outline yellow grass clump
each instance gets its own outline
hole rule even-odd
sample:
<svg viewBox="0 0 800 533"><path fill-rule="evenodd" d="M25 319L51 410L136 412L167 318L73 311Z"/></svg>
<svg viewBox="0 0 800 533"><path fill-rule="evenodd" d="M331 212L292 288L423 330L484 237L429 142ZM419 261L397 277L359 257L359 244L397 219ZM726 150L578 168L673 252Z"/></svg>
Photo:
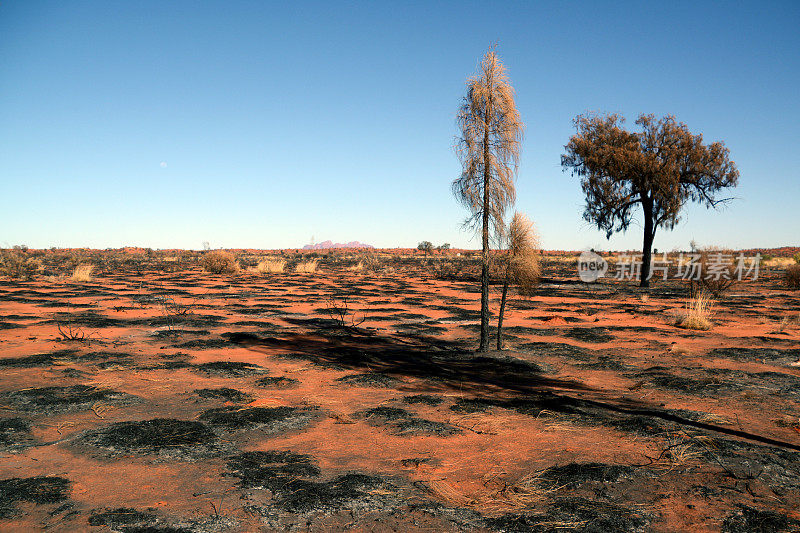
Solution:
<svg viewBox="0 0 800 533"><path fill-rule="evenodd" d="M295 268L295 272L302 273L313 273L317 271L317 267L319 262L318 260L309 260L311 261L299 262Z"/></svg>
<svg viewBox="0 0 800 533"><path fill-rule="evenodd" d="M84 282L88 282L92 280L92 274L94 266L90 264L80 264L75 268L71 277L71 281Z"/></svg>
<svg viewBox="0 0 800 533"><path fill-rule="evenodd" d="M686 329L699 330L706 331L711 329L712 325L710 318L712 314L712 297L705 291L701 291L697 296L687 301L685 308L675 313L672 322L675 326Z"/></svg>
<svg viewBox="0 0 800 533"><path fill-rule="evenodd" d="M278 259L266 259L261 261L260 261L254 269L255 272L263 274L268 273L279 273L283 272L286 265L286 261Z"/></svg>
<svg viewBox="0 0 800 533"><path fill-rule="evenodd" d="M363 261L359 261L357 264L347 267L346 271L347 270L353 272L361 272L364 270L364 266Z"/></svg>
<svg viewBox="0 0 800 533"><path fill-rule="evenodd" d="M761 266L770 269L777 269L788 268L796 264L797 264L795 258L784 257L771 257L767 259L762 259Z"/></svg>

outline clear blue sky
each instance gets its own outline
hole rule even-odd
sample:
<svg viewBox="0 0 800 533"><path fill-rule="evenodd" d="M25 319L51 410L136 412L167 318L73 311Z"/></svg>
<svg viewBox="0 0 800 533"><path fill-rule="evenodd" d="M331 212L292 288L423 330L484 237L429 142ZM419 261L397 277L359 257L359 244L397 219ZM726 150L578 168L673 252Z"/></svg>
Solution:
<svg viewBox="0 0 800 533"><path fill-rule="evenodd" d="M0 0L0 246L199 247L298 247L311 240L360 241L380 246L414 246L422 240L476 248L479 242L459 228L466 213L451 196L450 183L461 171L451 146L456 132L454 114L480 57L494 41L517 90L517 103L527 127L517 185L519 209L536 221L547 249L628 249L641 245L641 226L609 240L582 220L583 201L578 180L561 171L559 157L572 131L572 117L588 110L622 113L632 123L638 113L672 114L709 140L724 140L742 172L736 201L719 214L691 206L677 230L656 235L656 248L688 247L688 240L739 248L800 245L800 173L796 162L800 141L800 2L619 2L441 3L437 2L307 3L148 1L71 1Z"/></svg>

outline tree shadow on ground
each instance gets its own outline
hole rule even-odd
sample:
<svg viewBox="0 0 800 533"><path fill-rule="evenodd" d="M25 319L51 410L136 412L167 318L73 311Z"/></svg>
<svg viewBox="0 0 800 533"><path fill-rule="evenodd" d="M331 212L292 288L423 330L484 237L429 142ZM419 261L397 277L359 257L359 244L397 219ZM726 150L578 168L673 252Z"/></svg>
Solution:
<svg viewBox="0 0 800 533"><path fill-rule="evenodd" d="M379 374L402 380L412 377L430 382L429 390L456 391L478 395L510 395L515 396L547 390L593 390L578 381L546 377L541 368L534 363L512 357L503 352L476 354L467 350L459 343L418 335L406 335L382 336L349 327L345 333L325 328L314 334L287 335L281 338L261 338L249 333L234 333L226 335L232 343L256 352L305 360L321 366Z"/></svg>
<svg viewBox="0 0 800 533"><path fill-rule="evenodd" d="M401 380L409 378L423 380L425 392L459 392L503 406L509 402L524 402L526 412L539 411L538 407L559 413L577 415L593 422L625 429L627 419L647 417L697 429L715 432L800 452L800 445L781 441L743 431L689 419L670 411L658 408L647 402L623 397L585 385L579 381L549 377L534 363L511 356L514 352L496 352L477 354L468 350L460 343L422 335L400 334L389 336L354 328L331 328L325 325L312 334L293 334L279 338L273 337L261 338L250 333L231 333L224 335L234 344L253 351L271 355L287 355L322 366L380 374ZM407 390L419 384L407 384L397 387Z"/></svg>

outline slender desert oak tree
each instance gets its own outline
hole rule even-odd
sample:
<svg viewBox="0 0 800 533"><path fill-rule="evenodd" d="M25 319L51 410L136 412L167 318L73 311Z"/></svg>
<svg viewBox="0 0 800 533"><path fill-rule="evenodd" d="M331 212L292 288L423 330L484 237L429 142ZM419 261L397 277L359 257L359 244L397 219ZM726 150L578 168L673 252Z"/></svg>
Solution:
<svg viewBox="0 0 800 533"><path fill-rule="evenodd" d="M507 246L500 259L503 281L502 295L498 317L497 336L497 349L501 350L503 346L502 337L502 329L509 285L516 285L522 294L528 293L538 283L540 274L540 265L537 253L539 249L539 240L533 224L524 214L514 213L505 240Z"/></svg>
<svg viewBox="0 0 800 533"><path fill-rule="evenodd" d="M623 128L624 119L616 114L606 115L587 114L576 117L574 121L577 133L571 137L561 158L562 167L580 178L583 191L586 195L586 205L583 218L605 231L608 239L615 232L626 231L630 225L637 205L642 207L644 228L640 285L647 288L651 272L651 254L655 233L659 227L672 230L679 220L679 212L687 201L695 201L712 208L732 199L728 198L717 199L716 194L722 189L737 186L739 173L735 163L729 159L729 151L721 141L704 145L702 135L693 135L684 124L669 115L657 120L653 115L641 114L636 122L641 131L631 132Z"/></svg>
<svg viewBox="0 0 800 533"><path fill-rule="evenodd" d="M499 236L505 232L503 219L506 208L515 201L515 189L514 182L518 168L520 145L524 127L514 101L514 92L503 65L493 49L484 56L476 75L467 80L467 93L457 115L457 122L462 134L457 139L456 151L462 164L462 174L452 185L455 196L471 213L464 225L474 230L480 230L482 239L481 307L481 330L479 351L489 351L489 244L490 233Z"/></svg>

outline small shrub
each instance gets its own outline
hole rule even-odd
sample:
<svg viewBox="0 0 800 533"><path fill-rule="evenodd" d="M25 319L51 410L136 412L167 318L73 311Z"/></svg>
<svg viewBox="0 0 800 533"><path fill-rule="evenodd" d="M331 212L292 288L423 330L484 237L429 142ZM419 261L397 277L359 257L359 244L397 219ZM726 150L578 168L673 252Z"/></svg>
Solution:
<svg viewBox="0 0 800 533"><path fill-rule="evenodd" d="M702 291L695 297L687 301L685 308L675 313L672 320L672 324L680 328L705 331L710 330L712 326L710 319L712 312L711 307L712 299L707 292Z"/></svg>
<svg viewBox="0 0 800 533"><path fill-rule="evenodd" d="M793 256L794 261L799 264L800 264L800 251Z"/></svg>
<svg viewBox="0 0 800 533"><path fill-rule="evenodd" d="M311 273L316 272L319 261L315 259L313 260L298 263L295 268L295 272L302 273Z"/></svg>
<svg viewBox="0 0 800 533"><path fill-rule="evenodd" d="M784 281L787 287L791 289L800 289L800 264L798 264L787 267L784 273Z"/></svg>
<svg viewBox="0 0 800 533"><path fill-rule="evenodd" d="M283 272L286 265L286 261L282 260L272 259L266 259L259 262L255 268L254 271L258 273L279 273Z"/></svg>
<svg viewBox="0 0 800 533"><path fill-rule="evenodd" d="M201 261L201 265L205 271L215 274L232 274L238 271L238 263L234 255L228 252L222 251L214 251L204 255Z"/></svg>
<svg viewBox="0 0 800 533"><path fill-rule="evenodd" d="M17 279L29 280L33 278L40 268L41 264L39 260L29 256L23 249L16 250L0 250L0 275L6 276Z"/></svg>
<svg viewBox="0 0 800 533"><path fill-rule="evenodd" d="M379 255L372 250L368 249L357 255L358 263L362 265L360 270L375 272L380 271L383 267L383 265Z"/></svg>
<svg viewBox="0 0 800 533"><path fill-rule="evenodd" d="M76 266L71 277L71 281L82 282L88 282L92 280L92 274L94 266L90 264L83 264Z"/></svg>
<svg viewBox="0 0 800 533"><path fill-rule="evenodd" d="M465 261L458 261L450 259L442 259L433 263L433 275L435 279L442 280L457 280L459 279L466 280L470 278L470 273L467 269L465 272L465 266L468 266ZM493 275L494 279L500 278L496 268L494 272L490 270L490 275ZM494 267L494 263L489 266Z"/></svg>

